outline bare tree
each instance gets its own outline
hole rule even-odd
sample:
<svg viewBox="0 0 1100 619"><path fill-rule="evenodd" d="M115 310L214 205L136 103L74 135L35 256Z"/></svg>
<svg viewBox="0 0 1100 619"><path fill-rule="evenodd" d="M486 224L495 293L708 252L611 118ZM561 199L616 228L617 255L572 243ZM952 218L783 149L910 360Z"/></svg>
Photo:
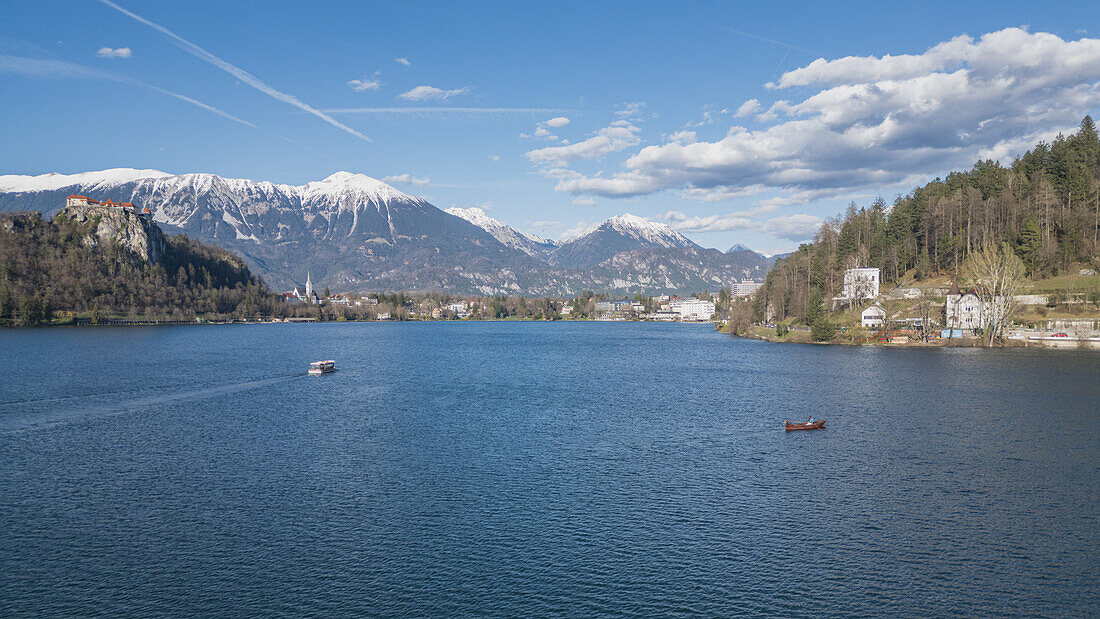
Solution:
<svg viewBox="0 0 1100 619"><path fill-rule="evenodd" d="M933 307L931 301L923 297L916 307L918 315L921 320L921 326L922 330L921 335L923 341L928 342L932 327Z"/></svg>
<svg viewBox="0 0 1100 619"><path fill-rule="evenodd" d="M984 320L983 337L987 346L991 346L994 339L1002 335L1017 307L1015 297L1024 279L1025 267L1019 257L1005 244L985 243L980 251L972 254L964 270L965 276L974 286L983 307Z"/></svg>

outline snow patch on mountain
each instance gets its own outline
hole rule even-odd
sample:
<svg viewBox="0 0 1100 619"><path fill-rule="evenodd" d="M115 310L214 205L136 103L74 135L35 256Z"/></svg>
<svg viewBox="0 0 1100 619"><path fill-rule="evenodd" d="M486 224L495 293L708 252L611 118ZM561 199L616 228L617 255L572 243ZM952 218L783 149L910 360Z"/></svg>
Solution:
<svg viewBox="0 0 1100 619"><path fill-rule="evenodd" d="M0 192L18 192L49 191L77 185L87 186L91 188L104 188L148 178L159 178L171 176L170 174L154 169L114 168L100 171L94 171L72 174L49 173L35 176L25 175L0 175Z"/></svg>
<svg viewBox="0 0 1100 619"><path fill-rule="evenodd" d="M531 256L536 256L556 247L556 243L536 235L523 233L491 217L480 208L476 207L467 208L451 207L444 211L450 214L461 218L486 231L503 244L507 246L524 252Z"/></svg>
<svg viewBox="0 0 1100 619"><path fill-rule="evenodd" d="M420 200L402 192L383 182L363 174L357 174L344 171L339 171L320 181L314 181L296 188L301 196L304 202L314 200L320 197L327 197L342 198L346 197L373 202L377 204L387 204L393 201L419 202Z"/></svg>
<svg viewBox="0 0 1100 619"><path fill-rule="evenodd" d="M595 229L596 232L602 229L611 230L649 244L665 247L680 247L684 248L696 246L693 242L666 224L651 221L641 217L627 213L610 218Z"/></svg>

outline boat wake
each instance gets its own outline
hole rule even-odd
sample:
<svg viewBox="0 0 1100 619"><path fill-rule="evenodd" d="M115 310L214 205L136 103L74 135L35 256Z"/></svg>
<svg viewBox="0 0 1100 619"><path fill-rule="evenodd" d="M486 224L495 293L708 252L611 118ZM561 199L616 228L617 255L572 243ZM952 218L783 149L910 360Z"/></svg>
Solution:
<svg viewBox="0 0 1100 619"><path fill-rule="evenodd" d="M11 406L32 407L44 405L49 406L49 410L29 410L25 412L0 413L0 434L9 434L64 425L100 417L107 417L134 412L165 404L204 399L257 388L308 376L303 372L289 375L197 389L155 394L123 400L115 399L121 394L134 393L125 391L23 401L0 404L0 411ZM88 401L103 398L113 398L110 402L98 404ZM73 403L69 406L63 404L58 407L56 403Z"/></svg>

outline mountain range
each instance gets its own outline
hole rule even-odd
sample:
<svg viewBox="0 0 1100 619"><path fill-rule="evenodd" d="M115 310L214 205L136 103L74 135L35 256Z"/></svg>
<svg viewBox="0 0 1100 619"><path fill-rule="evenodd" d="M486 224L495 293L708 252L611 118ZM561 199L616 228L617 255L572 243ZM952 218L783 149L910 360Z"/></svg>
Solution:
<svg viewBox="0 0 1100 619"><path fill-rule="evenodd" d="M668 226L628 214L614 217L569 241L553 241L519 231L492 218L479 208L444 210L368 176L344 172L298 186L243 179L230 179L207 173L173 175L155 170L121 168L68 175L0 176L0 212L30 210L53 215L71 193L135 204L151 209L153 219L169 233L183 233L239 253L270 285L287 288L310 272L315 282L340 290L384 291L401 290L441 290L457 294L571 295L586 290L619 294L687 293L717 289L743 278L764 276L771 260L746 248L736 247L727 252L703 248Z"/></svg>

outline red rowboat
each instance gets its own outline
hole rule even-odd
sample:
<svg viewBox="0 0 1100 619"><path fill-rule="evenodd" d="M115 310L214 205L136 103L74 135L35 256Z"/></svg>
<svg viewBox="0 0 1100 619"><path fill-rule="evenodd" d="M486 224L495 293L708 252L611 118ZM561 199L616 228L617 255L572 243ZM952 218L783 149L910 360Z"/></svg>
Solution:
<svg viewBox="0 0 1100 619"><path fill-rule="evenodd" d="M803 430L823 429L825 425L825 419L821 419L810 422L792 422L788 420L785 420L785 425L786 431Z"/></svg>

